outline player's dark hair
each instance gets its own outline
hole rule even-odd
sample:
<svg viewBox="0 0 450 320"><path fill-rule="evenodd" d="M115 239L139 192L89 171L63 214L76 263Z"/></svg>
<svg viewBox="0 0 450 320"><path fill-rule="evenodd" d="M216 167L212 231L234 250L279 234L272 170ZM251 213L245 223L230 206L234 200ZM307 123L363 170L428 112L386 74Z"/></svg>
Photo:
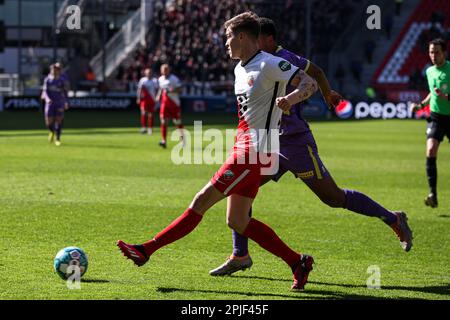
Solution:
<svg viewBox="0 0 450 320"><path fill-rule="evenodd" d="M224 23L224 29L230 28L234 35L240 32L245 32L256 40L259 36L260 30L259 17L254 13L249 11L238 15L230 19Z"/></svg>
<svg viewBox="0 0 450 320"><path fill-rule="evenodd" d="M440 46L443 52L446 52L446 42L441 38L436 38L429 42L429 46L431 45Z"/></svg>
<svg viewBox="0 0 450 320"><path fill-rule="evenodd" d="M273 37L275 41L277 38L277 29L274 21L271 19L264 17L260 17L259 21L260 25L260 33L264 35L270 36L274 36Z"/></svg>

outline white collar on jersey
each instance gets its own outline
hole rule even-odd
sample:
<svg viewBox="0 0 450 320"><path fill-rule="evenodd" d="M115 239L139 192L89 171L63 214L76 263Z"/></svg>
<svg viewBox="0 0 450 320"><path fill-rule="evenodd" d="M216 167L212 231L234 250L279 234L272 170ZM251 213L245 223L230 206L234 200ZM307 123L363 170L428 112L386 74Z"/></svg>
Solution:
<svg viewBox="0 0 450 320"><path fill-rule="evenodd" d="M258 51L244 63L244 62L241 61L241 65L242 67L246 66L249 62L255 58L258 54L262 52L259 48Z"/></svg>

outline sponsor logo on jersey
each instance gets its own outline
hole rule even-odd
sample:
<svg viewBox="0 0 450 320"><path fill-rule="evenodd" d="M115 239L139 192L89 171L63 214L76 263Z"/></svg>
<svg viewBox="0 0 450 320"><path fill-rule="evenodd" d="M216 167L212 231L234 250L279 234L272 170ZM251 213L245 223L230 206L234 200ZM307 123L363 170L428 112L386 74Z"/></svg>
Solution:
<svg viewBox="0 0 450 320"><path fill-rule="evenodd" d="M225 180L230 180L234 177L234 173L230 170L226 170L223 175Z"/></svg>
<svg viewBox="0 0 450 320"><path fill-rule="evenodd" d="M344 100L339 103L339 105L335 108L335 112L338 117L342 119L347 119L351 117L353 113L353 107L350 101Z"/></svg>
<svg viewBox="0 0 450 320"><path fill-rule="evenodd" d="M311 171L301 172L302 173L297 173L297 177L302 179L306 179L314 177L314 172L312 169Z"/></svg>
<svg viewBox="0 0 450 320"><path fill-rule="evenodd" d="M284 60L282 61L280 61L278 65L281 70L283 71L287 71L291 69L291 64L288 62Z"/></svg>
<svg viewBox="0 0 450 320"><path fill-rule="evenodd" d="M253 76L249 76L248 79L248 84L249 86L253 86L254 82L254 77Z"/></svg>

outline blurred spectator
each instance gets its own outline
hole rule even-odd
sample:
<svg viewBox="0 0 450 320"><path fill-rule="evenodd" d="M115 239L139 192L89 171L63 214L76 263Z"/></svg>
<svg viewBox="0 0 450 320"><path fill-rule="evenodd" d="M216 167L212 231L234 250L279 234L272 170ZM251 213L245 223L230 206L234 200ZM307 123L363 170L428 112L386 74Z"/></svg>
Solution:
<svg viewBox="0 0 450 320"><path fill-rule="evenodd" d="M94 91L98 89L99 84L96 80L96 77L94 72L90 66L87 66L87 68L84 74L84 76L83 80L79 81L78 84L78 89L83 90Z"/></svg>
<svg viewBox="0 0 450 320"><path fill-rule="evenodd" d="M85 79L88 81L95 81L96 79L95 73L94 72L90 66L89 65L87 72L86 70Z"/></svg>
<svg viewBox="0 0 450 320"><path fill-rule="evenodd" d="M377 96L375 89L372 87L368 86L366 89L366 97L368 102L371 103L375 101Z"/></svg>

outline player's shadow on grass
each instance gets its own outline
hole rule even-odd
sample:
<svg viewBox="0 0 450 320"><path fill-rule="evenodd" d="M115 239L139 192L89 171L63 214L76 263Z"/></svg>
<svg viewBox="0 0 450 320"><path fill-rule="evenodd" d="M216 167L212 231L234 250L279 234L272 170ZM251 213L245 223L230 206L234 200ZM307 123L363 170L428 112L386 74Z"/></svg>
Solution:
<svg viewBox="0 0 450 320"><path fill-rule="evenodd" d="M418 292L434 294L449 296L450 298L450 283L434 286L412 287L414 286L385 286L381 285L381 290L401 290ZM309 281L310 284L324 285L329 286L336 286L350 288L367 288L367 285L357 285L345 284L331 283L321 282Z"/></svg>
<svg viewBox="0 0 450 320"><path fill-rule="evenodd" d="M161 293L172 293L176 292L195 293L205 293L215 295L219 294L224 295L222 294L242 295L248 297L274 297L281 298L302 299L327 299L327 297L317 297L299 296L294 293L290 295L286 294L282 294L262 293L255 292L233 291L226 291L199 289L190 289L167 287L158 287L156 290ZM313 294L318 292L312 292Z"/></svg>
<svg viewBox="0 0 450 320"><path fill-rule="evenodd" d="M109 144L111 145L106 145L87 143L84 144L80 143L76 143L70 142L64 145L65 148L70 148L74 147L79 148L91 148L98 149L96 148L107 149L136 149L136 146L129 146L117 145Z"/></svg>
<svg viewBox="0 0 450 320"><path fill-rule="evenodd" d="M445 214L441 214L440 216L439 214L439 217L444 218L450 218L450 215Z"/></svg>
<svg viewBox="0 0 450 320"><path fill-rule="evenodd" d="M92 135L113 135L132 134L136 134L136 136L149 136L146 134L141 134L136 130L121 130L119 127L119 131L104 129L106 130L91 129L87 128L85 129L75 129L78 131L63 131L63 136L69 136ZM0 133L0 137L29 137L40 136L46 138L49 132L22 132L20 133ZM66 128L69 130L75 130L72 128ZM8 130L4 130L5 132L10 131ZM15 130L17 129L12 129Z"/></svg>
<svg viewBox="0 0 450 320"><path fill-rule="evenodd" d="M81 279L81 282L84 283L110 283L110 281L109 280L99 279Z"/></svg>
<svg viewBox="0 0 450 320"><path fill-rule="evenodd" d="M381 289L386 290L401 290L418 292L450 296L450 284L442 284L444 285L436 286L413 287L411 286L381 286ZM313 284L329 286L335 286L349 288L367 288L367 285L356 285L348 284L330 283L315 281L308 281L309 284ZM245 276L241 275L234 278L238 278L256 279L274 281L291 282L291 279L287 279L273 278L257 276ZM342 298L354 298L358 299L358 295L345 295L334 293L335 295L342 296ZM375 297L370 297L361 297L361 299L378 299ZM311 292L308 289L307 292ZM405 299L404 297L400 299Z"/></svg>
<svg viewBox="0 0 450 320"><path fill-rule="evenodd" d="M233 291L205 290L207 289L190 289L167 287L158 287L157 291L161 293L186 292L187 293L204 293L216 295L219 294L223 294L242 295L248 297L267 297L286 298L304 300L322 300L343 299L366 300L385 300L389 298L364 295L350 294L339 292L324 290L316 290L307 288L305 291L293 292L290 294L278 294L255 292ZM418 300L411 298L399 298L406 300Z"/></svg>

